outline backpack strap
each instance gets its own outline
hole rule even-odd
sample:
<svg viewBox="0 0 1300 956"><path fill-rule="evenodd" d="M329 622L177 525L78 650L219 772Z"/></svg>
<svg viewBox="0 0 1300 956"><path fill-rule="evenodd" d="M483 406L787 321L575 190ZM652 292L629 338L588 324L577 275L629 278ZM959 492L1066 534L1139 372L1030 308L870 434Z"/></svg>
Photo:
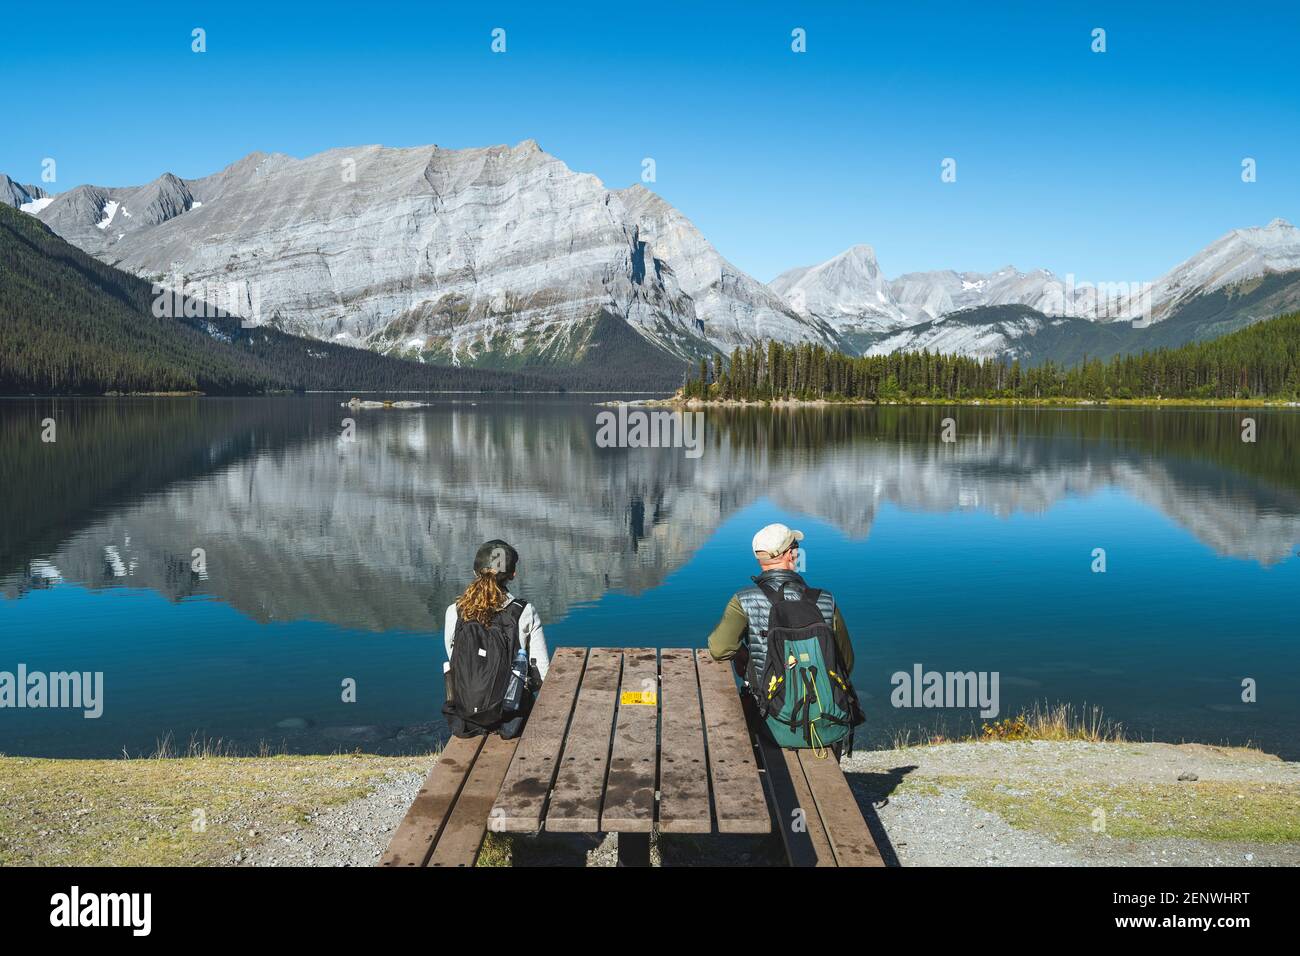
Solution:
<svg viewBox="0 0 1300 956"><path fill-rule="evenodd" d="M505 613L509 615L515 626L517 635L520 630L520 623L523 612L528 607L528 602L522 599L516 598L498 613ZM531 658L531 632L525 636L525 654Z"/></svg>
<svg viewBox="0 0 1300 956"><path fill-rule="evenodd" d="M751 579L773 604L785 602L789 599L785 598L785 585L783 584L778 587L773 587L770 582L761 581L757 576ZM823 592L823 589L805 587L798 601L817 604Z"/></svg>
<svg viewBox="0 0 1300 956"><path fill-rule="evenodd" d="M766 595L772 604L781 603L785 601L784 590L784 586L774 588L770 582L763 581L758 577L753 577L752 579L757 587Z"/></svg>

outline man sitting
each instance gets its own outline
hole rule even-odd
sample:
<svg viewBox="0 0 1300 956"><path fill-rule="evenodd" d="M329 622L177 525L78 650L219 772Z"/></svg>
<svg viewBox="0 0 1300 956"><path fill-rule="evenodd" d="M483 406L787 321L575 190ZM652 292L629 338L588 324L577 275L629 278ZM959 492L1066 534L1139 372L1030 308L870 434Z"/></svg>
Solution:
<svg viewBox="0 0 1300 956"><path fill-rule="evenodd" d="M783 747L812 748L820 755L847 736L862 717L850 680L854 654L847 628L830 592L810 587L795 569L803 533L778 523L764 527L753 536L752 547L761 569L752 586L734 593L707 643L714 660L733 660L773 739Z"/></svg>

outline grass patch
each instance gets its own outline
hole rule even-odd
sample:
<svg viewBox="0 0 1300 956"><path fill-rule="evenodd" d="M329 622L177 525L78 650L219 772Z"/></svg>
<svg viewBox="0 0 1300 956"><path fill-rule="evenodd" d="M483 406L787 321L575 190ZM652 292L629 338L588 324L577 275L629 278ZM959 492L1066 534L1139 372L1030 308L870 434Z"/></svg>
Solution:
<svg viewBox="0 0 1300 956"><path fill-rule="evenodd" d="M302 823L321 810L363 797L391 773L428 769L430 757L386 757L355 755L242 757L216 756L166 757L156 759L70 760L0 757L0 865L208 865L227 862L238 849L254 845L281 827Z"/></svg>
<svg viewBox="0 0 1300 956"><path fill-rule="evenodd" d="M893 734L892 746L896 751L912 747L956 743L1006 741L1076 741L1116 743L1130 742L1122 724L1106 718L1099 707L1084 704L1081 708L1067 703L1050 704L1045 701L1037 702L1013 716L1000 721L966 722L963 729L951 729L946 719L941 717L929 727L913 727L900 729Z"/></svg>
<svg viewBox="0 0 1300 956"><path fill-rule="evenodd" d="M933 779L909 775L902 780L893 791L894 794L902 795L936 797L940 796L941 789L938 783Z"/></svg>
<svg viewBox="0 0 1300 956"><path fill-rule="evenodd" d="M475 864L476 867L511 867L513 863L513 837L509 834L488 831L486 835Z"/></svg>
<svg viewBox="0 0 1300 956"><path fill-rule="evenodd" d="M1049 704L1036 702L1030 708L1002 721L983 722L979 733L971 739L986 741L1019 741L1023 740L1109 742L1123 742L1127 741L1122 724L1106 719L1099 706L1077 708L1071 704Z"/></svg>
<svg viewBox="0 0 1300 956"><path fill-rule="evenodd" d="M1253 784L1210 781L1118 786L1101 785L1065 788L1023 787L1001 783L949 780L949 784L961 786L969 803L999 815L1015 828L1045 833L1064 843L1092 836L1098 809L1104 811L1105 831L1108 836L1136 839L1154 839L1176 837L1215 841L1285 843L1300 842L1300 786L1284 784Z"/></svg>

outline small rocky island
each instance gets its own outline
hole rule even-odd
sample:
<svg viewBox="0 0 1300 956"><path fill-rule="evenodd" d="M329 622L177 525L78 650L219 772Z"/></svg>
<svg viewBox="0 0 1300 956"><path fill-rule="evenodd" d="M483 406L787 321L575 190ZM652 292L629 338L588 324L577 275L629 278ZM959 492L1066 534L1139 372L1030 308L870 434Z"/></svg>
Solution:
<svg viewBox="0 0 1300 956"><path fill-rule="evenodd" d="M341 403L341 407L352 408L410 408L429 407L432 403L406 400L362 400L354 396L347 402Z"/></svg>

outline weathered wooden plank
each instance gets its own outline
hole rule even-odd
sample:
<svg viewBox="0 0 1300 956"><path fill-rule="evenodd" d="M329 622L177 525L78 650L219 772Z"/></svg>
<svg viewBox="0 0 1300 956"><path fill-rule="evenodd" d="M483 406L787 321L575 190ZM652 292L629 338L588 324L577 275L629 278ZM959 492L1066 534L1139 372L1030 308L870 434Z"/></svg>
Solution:
<svg viewBox="0 0 1300 956"><path fill-rule="evenodd" d="M793 867L836 867L834 855L819 814L808 787L797 752L780 748L763 730L755 703L751 696L742 694L742 707L747 723L756 743L766 789L772 806L775 825L779 830L789 863Z"/></svg>
<svg viewBox="0 0 1300 956"><path fill-rule="evenodd" d="M518 740L505 740L494 734L487 738L456 801L446 825L434 848L428 866L460 867L473 866L488 828L491 811L518 744Z"/></svg>
<svg viewBox="0 0 1300 956"><path fill-rule="evenodd" d="M709 767L718 831L722 833L766 833L771 831L770 815L730 663L714 661L706 650L696 650L696 657L705 727Z"/></svg>
<svg viewBox="0 0 1300 956"><path fill-rule="evenodd" d="M425 864L443 828L484 741L483 737L465 738L452 737L439 755L430 773L394 834L378 865L394 867L419 867Z"/></svg>
<svg viewBox="0 0 1300 956"><path fill-rule="evenodd" d="M654 648L624 650L610 763L600 815L600 830L621 833L650 833L654 821L658 744L659 686L657 653Z"/></svg>
<svg viewBox="0 0 1300 956"><path fill-rule="evenodd" d="M797 752L783 749L760 733L756 737L776 820L791 867L833 867L837 865L826 831L808 786Z"/></svg>
<svg viewBox="0 0 1300 956"><path fill-rule="evenodd" d="M554 782L587 655L587 648L564 647L554 650L545 679L492 812L494 827L507 832L535 832L540 829L547 797Z"/></svg>
<svg viewBox="0 0 1300 956"><path fill-rule="evenodd" d="M807 865L819 867L834 867L838 865L826 826L821 817L802 768L799 752L781 749L780 753L795 791L795 804L801 812L798 824L792 819L786 820L782 825L792 838L792 842L798 842L800 824L804 829L802 836L806 837L805 852L801 853L805 861L795 865ZM811 850L812 860L807 860L807 850Z"/></svg>
<svg viewBox="0 0 1300 956"><path fill-rule="evenodd" d="M831 754L819 759L810 750L800 750L797 754L811 793L831 844L838 867L884 866L883 860L855 798L839 765Z"/></svg>
<svg viewBox="0 0 1300 956"><path fill-rule="evenodd" d="M685 648L665 649L661 652L661 715L659 828L665 833L709 833L712 829L708 774L699 687L694 650Z"/></svg>
<svg viewBox="0 0 1300 956"><path fill-rule="evenodd" d="M599 832L600 812L608 765L622 657L622 650L613 648L593 648L589 653L561 761L546 813L545 829L557 832Z"/></svg>

